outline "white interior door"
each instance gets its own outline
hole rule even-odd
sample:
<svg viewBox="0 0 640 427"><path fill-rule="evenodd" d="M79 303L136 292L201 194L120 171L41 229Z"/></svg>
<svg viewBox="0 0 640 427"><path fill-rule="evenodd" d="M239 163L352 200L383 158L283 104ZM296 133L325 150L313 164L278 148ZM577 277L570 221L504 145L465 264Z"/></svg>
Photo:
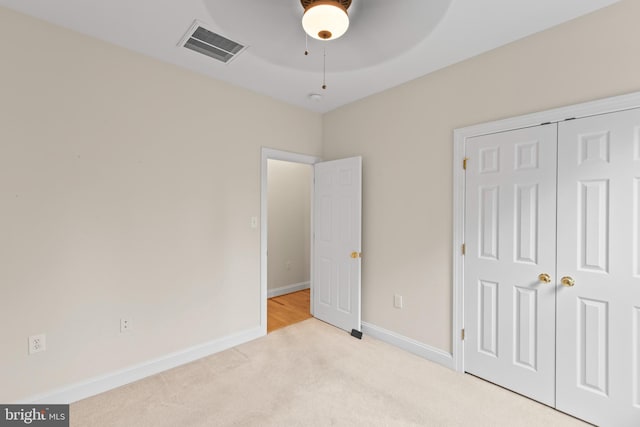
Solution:
<svg viewBox="0 0 640 427"><path fill-rule="evenodd" d="M361 329L361 212L362 164L361 157L342 159L314 164L314 232L313 255L313 293L314 317L348 331Z"/></svg>
<svg viewBox="0 0 640 427"><path fill-rule="evenodd" d="M599 425L622 426L640 426L640 110L631 110L560 123L559 127L558 182L558 275L573 279L574 286L558 286L557 334L557 408Z"/></svg>
<svg viewBox="0 0 640 427"><path fill-rule="evenodd" d="M466 181L464 311L465 325L464 358L466 371L550 405L554 405L555 355L555 288L553 282L555 270L556 195L556 125L548 125L471 138L467 140L466 148L467 164ZM542 274L548 274L552 281L546 284L538 278Z"/></svg>

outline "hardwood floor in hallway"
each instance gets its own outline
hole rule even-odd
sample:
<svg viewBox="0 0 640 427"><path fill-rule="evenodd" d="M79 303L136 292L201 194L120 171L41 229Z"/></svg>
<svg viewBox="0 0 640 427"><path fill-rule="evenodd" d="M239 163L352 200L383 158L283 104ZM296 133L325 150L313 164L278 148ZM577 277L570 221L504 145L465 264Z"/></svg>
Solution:
<svg viewBox="0 0 640 427"><path fill-rule="evenodd" d="M301 321L312 317L310 313L310 289L299 291L271 298L267 302L267 333Z"/></svg>

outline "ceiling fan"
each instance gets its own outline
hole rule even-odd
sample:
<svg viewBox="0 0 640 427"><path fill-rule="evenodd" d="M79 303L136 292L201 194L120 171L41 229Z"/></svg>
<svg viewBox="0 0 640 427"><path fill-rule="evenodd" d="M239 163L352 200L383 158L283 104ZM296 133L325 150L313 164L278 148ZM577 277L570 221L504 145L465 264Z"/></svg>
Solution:
<svg viewBox="0 0 640 427"><path fill-rule="evenodd" d="M453 0L405 0L399 1L375 0L202 0L210 15L209 21L213 23L213 30L248 47L243 55L251 55L284 71L308 71L308 93L313 93L316 79L324 77L326 67L326 78L330 79L332 89L338 91L342 89L341 74L350 74L389 62L411 50L426 39L442 18ZM380 31L395 23L401 26L401 31ZM310 54L304 55L305 49Z"/></svg>

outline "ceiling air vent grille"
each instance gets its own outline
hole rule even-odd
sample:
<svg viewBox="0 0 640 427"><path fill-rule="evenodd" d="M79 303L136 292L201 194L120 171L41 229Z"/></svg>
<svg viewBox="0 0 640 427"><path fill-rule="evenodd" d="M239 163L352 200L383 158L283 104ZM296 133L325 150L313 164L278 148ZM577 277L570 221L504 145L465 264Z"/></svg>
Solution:
<svg viewBox="0 0 640 427"><path fill-rule="evenodd" d="M246 46L222 36L203 27L200 22L195 21L185 37L180 44L182 46L220 61L224 63L228 63L246 49Z"/></svg>

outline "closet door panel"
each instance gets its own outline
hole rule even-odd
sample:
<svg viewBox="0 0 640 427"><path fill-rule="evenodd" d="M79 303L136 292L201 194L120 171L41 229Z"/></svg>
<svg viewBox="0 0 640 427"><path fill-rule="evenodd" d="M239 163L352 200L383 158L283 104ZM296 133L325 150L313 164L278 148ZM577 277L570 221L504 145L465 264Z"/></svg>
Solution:
<svg viewBox="0 0 640 427"><path fill-rule="evenodd" d="M640 362L638 355L640 294L639 256L638 252L639 206L638 181L640 177L640 110L630 110L559 123L558 136L558 214L557 273L559 278L566 277L564 283L558 283L557 303L557 408L598 425L640 426L639 374Z"/></svg>
<svg viewBox="0 0 640 427"><path fill-rule="evenodd" d="M471 138L467 143L466 203L465 310L465 369L469 372L550 405L555 405L555 287L553 283L544 283L538 279L542 272L554 276L555 264L556 125L549 125Z"/></svg>

